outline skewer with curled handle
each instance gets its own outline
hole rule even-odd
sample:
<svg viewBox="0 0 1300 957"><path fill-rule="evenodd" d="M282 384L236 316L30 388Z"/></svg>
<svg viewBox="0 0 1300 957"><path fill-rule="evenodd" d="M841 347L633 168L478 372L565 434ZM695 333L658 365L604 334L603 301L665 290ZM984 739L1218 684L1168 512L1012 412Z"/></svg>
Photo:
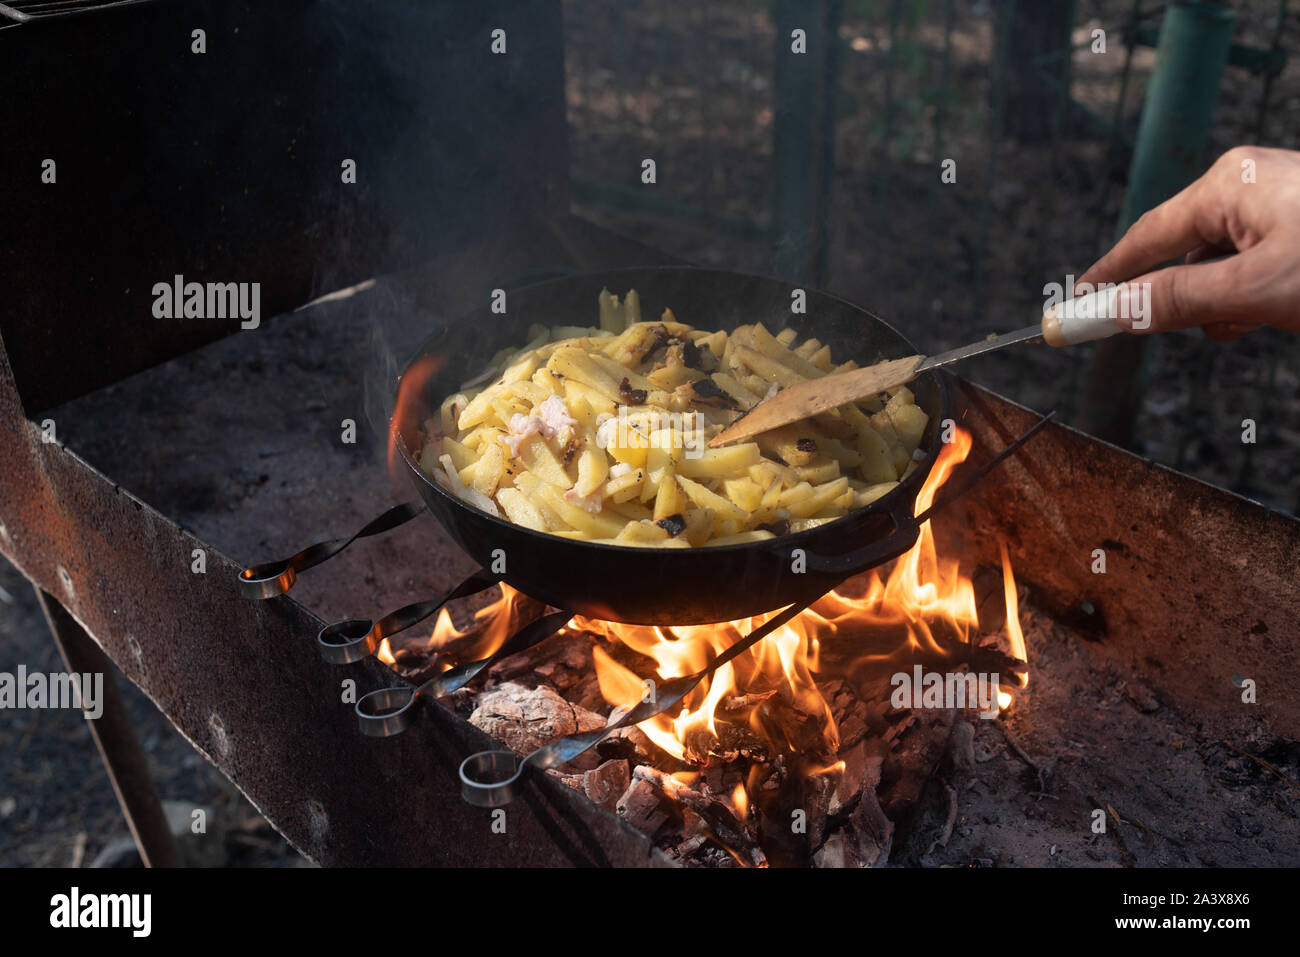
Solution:
<svg viewBox="0 0 1300 957"><path fill-rule="evenodd" d="M383 639L418 623L438 611L450 601L486 590L501 581L501 576L486 569L479 569L441 597L406 605L375 622L368 619L346 619L324 626L317 635L318 650L325 661L332 664L352 664L375 653Z"/></svg>
<svg viewBox="0 0 1300 957"><path fill-rule="evenodd" d="M530 648L555 634L573 618L573 612L563 610L541 616L519 630L489 656L459 665L433 677L417 687L400 687L380 689L362 696L354 705L362 733L376 737L387 737L401 733L414 721L417 713L413 706L419 696L438 698L461 688L486 668L505 658Z"/></svg>
<svg viewBox="0 0 1300 957"><path fill-rule="evenodd" d="M385 638L417 623L437 611L449 601L485 590L500 582L500 576L481 568L440 598L408 605L383 617L377 623L367 619L347 619L324 626L317 635L318 650L325 661L334 664L349 664L357 662L374 653ZM358 539L383 533L404 524L425 511L424 502L416 501L392 507L364 526L351 537L333 539L310 546L287 559L264 563L246 568L237 577L237 586L242 596L251 600L261 600L285 594L296 582L297 574L332 558Z"/></svg>
<svg viewBox="0 0 1300 957"><path fill-rule="evenodd" d="M426 508L421 501L412 501L391 508L364 526L352 536L330 540L313 545L284 560L264 563L244 569L236 579L240 595L251 600L260 600L283 595L295 584L297 574L323 562L342 551L357 539L382 533L404 524L423 512Z"/></svg>

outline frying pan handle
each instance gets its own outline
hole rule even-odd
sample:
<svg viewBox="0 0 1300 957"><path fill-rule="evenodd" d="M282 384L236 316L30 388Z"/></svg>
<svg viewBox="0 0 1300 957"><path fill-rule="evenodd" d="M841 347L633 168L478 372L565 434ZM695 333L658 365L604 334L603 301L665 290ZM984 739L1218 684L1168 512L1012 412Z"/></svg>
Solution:
<svg viewBox="0 0 1300 957"><path fill-rule="evenodd" d="M887 536L847 553L835 555L808 554L807 561L809 569L822 574L837 574L846 579L869 567L873 567L896 558L908 551L915 543L919 535L921 524L911 513L912 500L898 502L888 513L895 529Z"/></svg>
<svg viewBox="0 0 1300 957"><path fill-rule="evenodd" d="M335 539L313 545L284 560L265 563L244 569L237 578L240 595L251 600L260 600L284 594L294 585L298 573L320 564L340 552L357 539L378 534L400 526L423 512L423 502L413 501L389 509L350 537Z"/></svg>
<svg viewBox="0 0 1300 957"><path fill-rule="evenodd" d="M397 633L416 624L438 611L449 601L486 590L501 581L500 575L486 570L480 569L440 598L409 604L385 616L376 622L366 619L345 619L323 627L317 637L318 649L325 662L336 664L350 664L361 660L375 652L384 638Z"/></svg>

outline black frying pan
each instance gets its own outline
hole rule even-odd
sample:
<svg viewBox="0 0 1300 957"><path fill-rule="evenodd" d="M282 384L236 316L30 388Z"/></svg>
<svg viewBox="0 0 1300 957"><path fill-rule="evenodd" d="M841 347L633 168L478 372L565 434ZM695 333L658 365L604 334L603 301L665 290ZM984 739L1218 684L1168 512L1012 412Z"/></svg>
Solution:
<svg viewBox="0 0 1300 957"><path fill-rule="evenodd" d="M830 346L836 362L855 359L860 365L917 353L917 349L888 324L857 306L825 294L807 291L807 314L791 315L793 285L773 279L709 269L662 267L587 274L542 283L509 292L506 315L491 314L487 306L445 327L431 337L407 366L404 376L431 358L439 370L406 396L395 417L399 454L428 509L459 545L485 569L494 568L498 578L540 601L594 618L636 624L700 624L744 618L821 596L850 575L900 555L913 545L919 530L912 517L915 497L939 454L941 422L949 416L949 397L943 377L931 372L910 385L930 419L921 445L926 457L905 481L870 506L805 532L744 544L693 549L659 549L602 545L543 534L492 516L460 500L423 472L414 459L421 442L419 423L436 414L443 399L484 368L499 348L526 343L528 325L596 325L598 294L603 287L620 296L634 287L640 295L643 319L655 319L669 306L680 321L709 331L760 321L775 332L787 325Z"/></svg>

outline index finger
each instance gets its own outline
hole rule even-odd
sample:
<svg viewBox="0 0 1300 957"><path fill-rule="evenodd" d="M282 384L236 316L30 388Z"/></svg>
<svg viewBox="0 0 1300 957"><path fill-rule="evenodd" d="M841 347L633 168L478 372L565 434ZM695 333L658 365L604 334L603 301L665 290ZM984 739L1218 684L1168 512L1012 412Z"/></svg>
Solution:
<svg viewBox="0 0 1300 957"><path fill-rule="evenodd" d="M1237 205L1246 201L1239 190L1245 181L1240 176L1241 165L1259 150L1235 147L1219 157L1202 176L1185 189L1146 212L1122 236L1112 249L1085 272L1078 282L1122 282L1151 271L1202 246L1212 246L1224 251L1240 250L1242 243L1232 240L1231 221L1243 215Z"/></svg>
<svg viewBox="0 0 1300 957"><path fill-rule="evenodd" d="M1202 180L1198 180L1174 196L1144 214L1130 227L1116 244L1080 277L1078 283L1121 282L1150 271L1171 260L1183 255L1204 243L1211 243L1223 237L1207 237L1199 227L1198 207L1203 200Z"/></svg>

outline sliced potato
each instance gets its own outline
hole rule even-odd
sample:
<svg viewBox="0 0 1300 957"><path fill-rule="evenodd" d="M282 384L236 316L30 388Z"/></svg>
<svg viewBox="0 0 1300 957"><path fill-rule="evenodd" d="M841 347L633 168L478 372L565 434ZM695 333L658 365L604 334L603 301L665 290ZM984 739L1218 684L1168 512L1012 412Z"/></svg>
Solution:
<svg viewBox="0 0 1300 957"><path fill-rule="evenodd" d="M848 481L845 476L833 481L817 486L807 486L807 491L803 492L804 483L782 496L780 505L787 509L791 518L803 518L815 516L824 508L848 490ZM796 495L796 490L802 494Z"/></svg>
<svg viewBox="0 0 1300 957"><path fill-rule="evenodd" d="M873 485L865 489L856 492L856 507L861 508L872 503L897 487L899 483L895 481L888 481Z"/></svg>
<svg viewBox="0 0 1300 957"><path fill-rule="evenodd" d="M654 512L655 520L665 519L682 511L684 506L680 488L673 474L669 471L659 483L655 501Z"/></svg>
<svg viewBox="0 0 1300 957"><path fill-rule="evenodd" d="M813 527L876 501L918 466L913 456L930 421L909 388L850 404L758 436L755 441L709 450L702 443L777 389L858 366L852 359L836 365L830 347L812 337L801 342L796 328L773 333L760 322L712 332L689 327L666 309L659 321L642 321L639 294L602 291L598 299L599 326L531 326L525 347L500 349L489 365L498 375L483 388L453 393L424 424L426 442L416 455L422 469L463 500L523 526L570 538L641 547L686 547L759 541L773 534L764 525L787 523L792 532Z"/></svg>
<svg viewBox="0 0 1300 957"><path fill-rule="evenodd" d="M709 489L704 485L691 479L678 475L676 479L689 499L697 506L703 509L710 509L725 518L732 518L743 520L746 516L746 511L731 502L723 496Z"/></svg>
<svg viewBox="0 0 1300 957"><path fill-rule="evenodd" d="M893 482L897 479L891 447L884 437L871 426L861 431L858 438L858 450L862 460L859 467L862 477L869 483Z"/></svg>
<svg viewBox="0 0 1300 957"><path fill-rule="evenodd" d="M697 457L684 457L677 465L677 474L696 479L720 479L745 474L750 466L758 464L761 459L760 447L754 442L746 442L713 449L706 449Z"/></svg>
<svg viewBox="0 0 1300 957"><path fill-rule="evenodd" d="M592 537L615 538L625 524L623 520L611 518L598 513L593 513L564 499L561 492L553 486L544 483L540 490L543 501L566 523L573 528L585 532Z"/></svg>
<svg viewBox="0 0 1300 957"><path fill-rule="evenodd" d="M541 511L517 488L506 488L498 490L497 499L511 522L545 533L550 530Z"/></svg>
<svg viewBox="0 0 1300 957"><path fill-rule="evenodd" d="M575 486L576 495L585 496L592 494L606 479L609 469L608 455L593 442L587 442L578 458L578 477Z"/></svg>
<svg viewBox="0 0 1300 957"><path fill-rule="evenodd" d="M572 484L572 480L558 458L540 434L533 434L520 445L519 459L529 471L537 473L543 480L552 485L567 488Z"/></svg>
<svg viewBox="0 0 1300 957"><path fill-rule="evenodd" d="M926 412L918 406L907 403L892 410L887 406L886 411L889 415L895 431L905 448L914 450L920 446L929 418Z"/></svg>

